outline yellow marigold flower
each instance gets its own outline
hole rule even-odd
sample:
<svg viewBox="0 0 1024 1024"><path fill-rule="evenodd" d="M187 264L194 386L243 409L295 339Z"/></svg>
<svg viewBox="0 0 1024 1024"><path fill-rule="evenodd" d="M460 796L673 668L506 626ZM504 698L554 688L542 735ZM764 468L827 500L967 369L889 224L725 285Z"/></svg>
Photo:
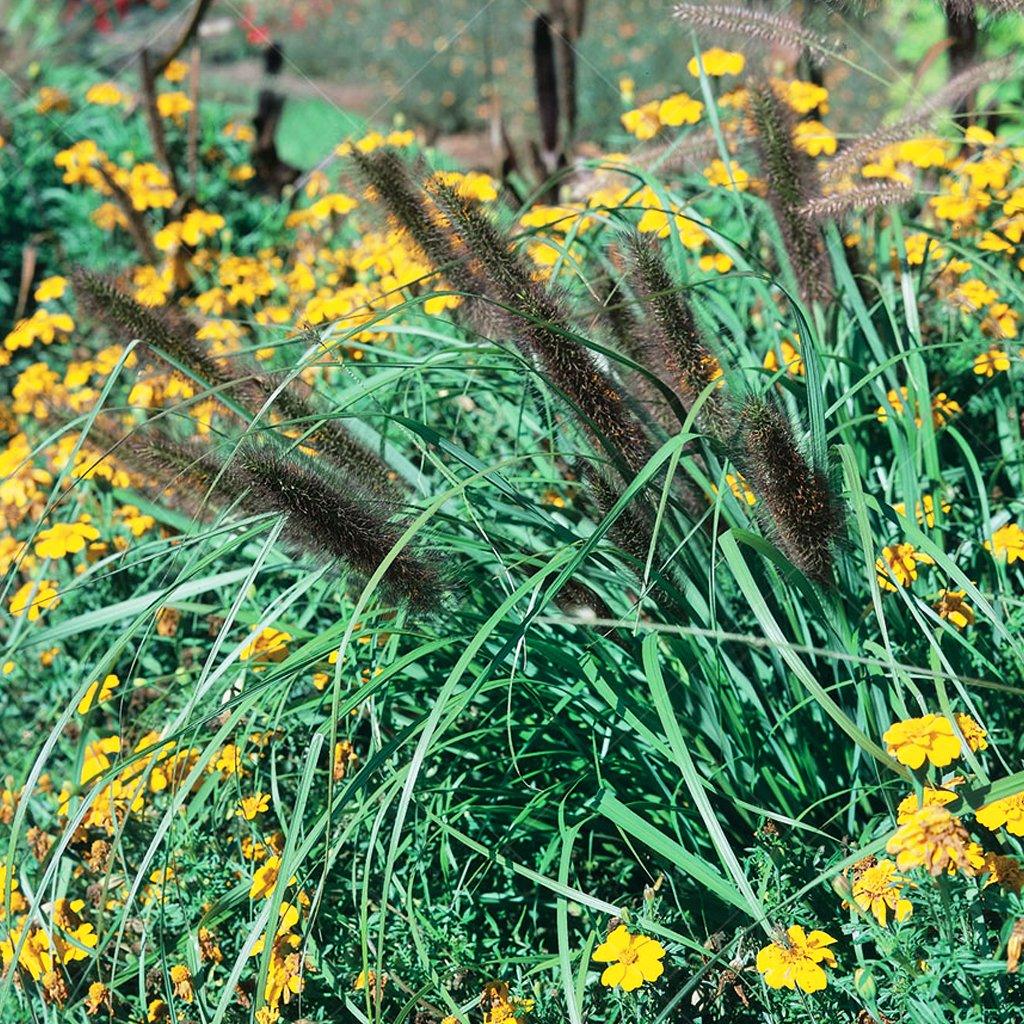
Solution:
<svg viewBox="0 0 1024 1024"><path fill-rule="evenodd" d="M951 296L952 300L968 312L975 312L997 301L999 297L996 291L979 279L972 278L961 282Z"/></svg>
<svg viewBox="0 0 1024 1024"><path fill-rule="evenodd" d="M993 884L997 884L1005 891L1012 892L1018 895L1024 890L1024 869L1015 857L1008 855L1002 855L995 853L986 853L984 871L988 876L983 885L983 889Z"/></svg>
<svg viewBox="0 0 1024 1024"><path fill-rule="evenodd" d="M106 155L93 140L84 139L59 152L54 156L54 165L64 170L62 181L67 184L83 183L91 184L102 180L95 166L106 159Z"/></svg>
<svg viewBox="0 0 1024 1024"><path fill-rule="evenodd" d="M941 426L953 416L962 412L962 408L956 400L950 398L946 392L938 392L932 400L932 418L933 424L936 428ZM903 415L909 399L909 389L904 386L897 389L890 389L887 393L887 402L897 416ZM876 409L876 417L880 423L888 422L889 410L887 406L881 406ZM915 402L914 417L915 424L920 427L922 422L918 406Z"/></svg>
<svg viewBox="0 0 1024 1024"><path fill-rule="evenodd" d="M916 793L911 793L901 801L897 808L897 824L905 824L921 807L934 806L944 806L955 801L958 797L952 787L963 781L962 777L958 777L943 785L951 787L941 789L925 786L920 801Z"/></svg>
<svg viewBox="0 0 1024 1024"><path fill-rule="evenodd" d="M55 111L66 112L71 109L70 97L60 89L50 86L42 86L39 90L37 97L35 109L36 113L42 115Z"/></svg>
<svg viewBox="0 0 1024 1024"><path fill-rule="evenodd" d="M801 114L806 114L814 110L819 110L823 113L828 113L828 102L829 94L827 89L810 82L796 80L783 84L784 97L793 110Z"/></svg>
<svg viewBox="0 0 1024 1024"><path fill-rule="evenodd" d="M725 479L727 484L735 497L741 502L751 506L755 505L757 500L756 496L747 484L746 479L740 474L727 473Z"/></svg>
<svg viewBox="0 0 1024 1024"><path fill-rule="evenodd" d="M984 547L996 558L1005 556L1008 565L1024 557L1024 531L1015 523L1010 523L995 531L991 538L984 543Z"/></svg>
<svg viewBox="0 0 1024 1024"><path fill-rule="evenodd" d="M87 1012L91 1017L104 1012L109 1017L112 1013L112 995L108 987L104 983L96 981L90 984L85 1002Z"/></svg>
<svg viewBox="0 0 1024 1024"><path fill-rule="evenodd" d="M624 75L619 78L618 83L620 98L624 105L630 106L634 103L635 95L635 80L630 76Z"/></svg>
<svg viewBox="0 0 1024 1024"><path fill-rule="evenodd" d="M927 494L922 497L921 501L915 504L915 518L918 523L927 523L928 528L933 528L935 524L935 508L934 499L931 494ZM892 505L893 510L901 517L906 517L906 508L905 503L901 502ZM951 511L951 503L945 500L940 500L940 509L944 514Z"/></svg>
<svg viewBox="0 0 1024 1024"><path fill-rule="evenodd" d="M192 110L193 104L191 100L185 93L178 91L159 94L156 98L157 110L161 117L170 118L180 122L185 114Z"/></svg>
<svg viewBox="0 0 1024 1024"><path fill-rule="evenodd" d="M932 400L932 414L933 424L937 427L941 426L949 419L962 412L962 408L956 400L952 399L944 392L938 392Z"/></svg>
<svg viewBox="0 0 1024 1024"><path fill-rule="evenodd" d="M29 621L34 621L38 620L42 612L54 609L60 604L56 581L27 582L10 598L9 607L10 612L14 617L26 616Z"/></svg>
<svg viewBox="0 0 1024 1024"><path fill-rule="evenodd" d="M984 750L988 748L987 737L987 731L967 713L956 712L954 716L961 733L972 751Z"/></svg>
<svg viewBox="0 0 1024 1024"><path fill-rule="evenodd" d="M149 1002L147 1009L147 1021L150 1024L155 1024L155 1022L167 1022L171 1021L170 1009L164 1000L157 998Z"/></svg>
<svg viewBox="0 0 1024 1024"><path fill-rule="evenodd" d="M939 219L960 223L967 223L981 210L988 207L990 200L987 193L967 190L959 183L951 186L948 192L932 197L928 204Z"/></svg>
<svg viewBox="0 0 1024 1024"><path fill-rule="evenodd" d="M258 792L239 800L236 814L245 820L252 821L259 815L267 811L270 805L270 795Z"/></svg>
<svg viewBox="0 0 1024 1024"><path fill-rule="evenodd" d="M1019 314L1006 303L998 302L990 305L981 325L982 332L998 339L1007 339L1016 338L1019 332L1018 327Z"/></svg>
<svg viewBox="0 0 1024 1024"><path fill-rule="evenodd" d="M663 100L658 106L657 116L661 125L674 127L686 124L693 124L699 121L704 108L703 103L694 99L685 93L677 93Z"/></svg>
<svg viewBox="0 0 1024 1024"><path fill-rule="evenodd" d="M114 202L104 202L94 210L90 216L92 220L101 230L110 232L119 227L126 228L128 222L123 212Z"/></svg>
<svg viewBox="0 0 1024 1024"><path fill-rule="evenodd" d="M699 269L704 272L713 272L721 274L727 273L733 266L732 258L721 252L711 254L705 254L700 257L698 263Z"/></svg>
<svg viewBox="0 0 1024 1024"><path fill-rule="evenodd" d="M85 547L87 542L97 540L101 534L92 524L88 515L84 515L77 523L56 523L51 527L39 532L34 547L35 554L41 558L59 558L82 551Z"/></svg>
<svg viewBox="0 0 1024 1024"><path fill-rule="evenodd" d="M252 179L255 175L255 169L248 163L242 163L231 169L229 176L230 180L237 182L244 182Z"/></svg>
<svg viewBox="0 0 1024 1024"><path fill-rule="evenodd" d="M664 966L661 962L666 952L659 942L641 934L632 934L625 925L618 925L594 951L592 959L597 962L609 964L601 975L601 983L608 987L620 987L625 991L632 991L647 982L653 982L664 972Z"/></svg>
<svg viewBox="0 0 1024 1024"><path fill-rule="evenodd" d="M942 140L932 137L925 137L900 143L897 149L897 159L901 162L908 162L919 168L924 169L943 166L946 161L946 145Z"/></svg>
<svg viewBox="0 0 1024 1024"><path fill-rule="evenodd" d="M992 378L996 373L1008 371L1010 367L1010 360L1005 351L995 346L991 346L987 352L979 354L974 360L973 371L976 375Z"/></svg>
<svg viewBox="0 0 1024 1024"><path fill-rule="evenodd" d="M135 505L125 505L117 510L116 514L135 537L139 537L144 533L155 526L156 522L155 517L142 513Z"/></svg>
<svg viewBox="0 0 1024 1024"><path fill-rule="evenodd" d="M943 589L939 591L939 601L933 606L942 619L949 621L960 630L964 629L975 622L975 613L965 600L966 591L958 591Z"/></svg>
<svg viewBox="0 0 1024 1024"><path fill-rule="evenodd" d="M898 874L895 862L887 859L883 859L862 872L853 883L852 892L854 902L863 910L872 914L881 926L885 927L887 923L887 916L891 912L897 922L901 922L911 915L913 909L910 900L901 895L908 881Z"/></svg>
<svg viewBox="0 0 1024 1024"><path fill-rule="evenodd" d="M805 372L805 367L799 351L794 342L788 339L782 339L779 348L781 352L781 361L775 348L769 349L764 358L763 363L764 368L776 373L782 366L792 376L803 376Z"/></svg>
<svg viewBox="0 0 1024 1024"><path fill-rule="evenodd" d="M131 198L134 209L141 212L151 208L168 208L174 203L176 196L168 177L157 165L148 162L135 165L129 173L126 188Z"/></svg>
<svg viewBox="0 0 1024 1024"><path fill-rule="evenodd" d="M356 200L346 194L338 192L326 195L317 200L308 210L308 215L315 220L325 220L334 215L342 216L348 213L358 205Z"/></svg>
<svg viewBox="0 0 1024 1024"><path fill-rule="evenodd" d="M66 313L54 313L47 309L40 307L30 317L19 320L12 331L8 333L4 339L4 349L13 352L20 348L28 348L38 341L47 346L54 341L58 332L66 333L72 331L75 326L73 319Z"/></svg>
<svg viewBox="0 0 1024 1024"><path fill-rule="evenodd" d="M793 141L796 147L811 157L826 156L834 155L837 149L837 138L824 124L816 120L809 120L798 123L795 127Z"/></svg>
<svg viewBox="0 0 1024 1024"><path fill-rule="evenodd" d="M119 676L109 673L102 681L97 680L91 683L86 693L79 702L76 710L79 715L85 715L95 704L102 704L110 698L120 684Z"/></svg>
<svg viewBox="0 0 1024 1024"><path fill-rule="evenodd" d="M479 172L437 172L434 177L438 182L454 189L464 198L481 202L489 202L497 199L498 195L497 183L490 175Z"/></svg>
<svg viewBox="0 0 1024 1024"><path fill-rule="evenodd" d="M374 970L360 971L353 983L354 990L360 990L367 988L378 995L388 983L389 978L386 973L382 973L378 981L378 976Z"/></svg>
<svg viewBox="0 0 1024 1024"><path fill-rule="evenodd" d="M750 184L750 174L735 161L731 159L728 166L720 159L715 159L703 172L704 176L712 186L721 187L738 191L748 191Z"/></svg>
<svg viewBox="0 0 1024 1024"><path fill-rule="evenodd" d="M647 103L638 108L625 112L621 115L620 120L624 128L631 134L641 141L649 140L657 134L661 126L661 122L658 115L660 103L656 100Z"/></svg>
<svg viewBox="0 0 1024 1024"><path fill-rule="evenodd" d="M91 86L86 92L85 97L86 102L96 105L105 106L112 106L120 104L127 99L127 96L116 83L108 81Z"/></svg>
<svg viewBox="0 0 1024 1024"><path fill-rule="evenodd" d="M739 52L728 51L718 47L714 47L700 53L699 62L697 57L691 58L686 66L690 75L696 78L700 77L701 67L707 76L716 77L741 74L745 66L745 55Z"/></svg>
<svg viewBox="0 0 1024 1024"><path fill-rule="evenodd" d="M191 973L185 964L175 964L170 969L169 974L175 997L189 1003L193 1002L194 996Z"/></svg>
<svg viewBox="0 0 1024 1024"><path fill-rule="evenodd" d="M42 280L34 292L34 297L37 302L44 302L49 300L61 298L65 292L67 284L67 280L64 276L55 275Z"/></svg>
<svg viewBox="0 0 1024 1024"><path fill-rule="evenodd" d="M944 807L931 805L922 807L907 818L887 844L887 852L896 857L896 864L901 871L923 866L931 875L938 875L945 871L961 870L969 874L974 874L972 843L960 820Z"/></svg>
<svg viewBox="0 0 1024 1024"><path fill-rule="evenodd" d="M173 286L173 282L167 274L162 274L156 267L145 265L136 268L133 272L133 280L136 287L135 292L135 297L140 304L148 306L159 306L165 304Z"/></svg>
<svg viewBox="0 0 1024 1024"><path fill-rule="evenodd" d="M899 587L908 587L918 578L917 564L934 564L934 560L928 555L919 551L909 542L883 547L882 557L876 560L875 566L878 584L883 590L894 591Z"/></svg>
<svg viewBox="0 0 1024 1024"><path fill-rule="evenodd" d="M756 966L770 988L798 988L807 993L823 990L827 984L827 977L821 964L833 968L838 964L830 948L837 940L821 930L814 930L808 935L801 926L793 925L786 930L785 937L773 942L759 951L756 960Z"/></svg>
<svg viewBox="0 0 1024 1024"><path fill-rule="evenodd" d="M177 83L183 80L188 75L190 68L189 64L179 59L173 59L167 65L163 73L164 78L168 81L173 83Z"/></svg>
<svg viewBox="0 0 1024 1024"><path fill-rule="evenodd" d="M83 785L108 770L112 764L109 755L119 753L121 748L120 738L116 736L98 738L87 745L83 759L79 782Z"/></svg>
<svg viewBox="0 0 1024 1024"><path fill-rule="evenodd" d="M275 855L270 857L256 870L249 894L249 899L269 898L276 886L280 870L280 857Z"/></svg>
<svg viewBox="0 0 1024 1024"><path fill-rule="evenodd" d="M263 628L261 632L241 649L239 656L241 661L252 660L256 662L277 662L283 660L287 655L289 642L293 639L289 633L268 626Z"/></svg>
<svg viewBox="0 0 1024 1024"><path fill-rule="evenodd" d="M920 768L926 759L938 768L948 765L961 754L961 742L954 732L951 722L942 715L931 714L918 718L912 718L894 724L882 735L887 747L887 751L901 763L915 769Z"/></svg>
<svg viewBox="0 0 1024 1024"><path fill-rule="evenodd" d="M976 814L976 820L985 827L994 831L1004 825L1010 834L1018 836L1024 836L1024 791L996 801L979 809Z"/></svg>
<svg viewBox="0 0 1024 1024"><path fill-rule="evenodd" d="M916 233L906 237L904 243L906 252L907 262L911 267L923 264L926 257L932 260L941 260L945 255L945 249L934 239L922 233Z"/></svg>
<svg viewBox="0 0 1024 1024"><path fill-rule="evenodd" d="M212 236L226 226L226 221L222 215L196 209L189 212L184 218L181 224L180 235L181 240L185 245L195 248L204 239Z"/></svg>

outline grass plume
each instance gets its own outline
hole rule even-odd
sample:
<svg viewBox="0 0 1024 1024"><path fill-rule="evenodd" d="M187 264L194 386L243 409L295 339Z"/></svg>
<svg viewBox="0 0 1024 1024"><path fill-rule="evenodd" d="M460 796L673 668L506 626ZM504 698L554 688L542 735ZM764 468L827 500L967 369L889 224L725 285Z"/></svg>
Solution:
<svg viewBox="0 0 1024 1024"><path fill-rule="evenodd" d="M712 3L706 4L676 3L671 13L679 22L709 36L734 35L768 44L798 47L816 59L834 56L838 48L837 44L790 17L761 9L737 4Z"/></svg>
<svg viewBox="0 0 1024 1024"><path fill-rule="evenodd" d="M771 519L770 528L780 548L795 566L811 579L823 584L831 582L833 561L832 548L842 532L842 517L839 503L824 472L812 466L797 444L790 421L774 402L753 398L743 407L739 437L743 469L753 491L763 503Z"/></svg>
<svg viewBox="0 0 1024 1024"><path fill-rule="evenodd" d="M793 145L793 113L781 100L770 82L764 79L749 83L747 99L747 112L755 147L766 183L766 199L774 215L802 297L807 302L827 302L832 292L831 269L819 228L805 217L802 211L807 202L822 193L815 163Z"/></svg>
<svg viewBox="0 0 1024 1024"><path fill-rule="evenodd" d="M982 86L995 80L1010 70L1012 63L1008 58L1003 58L969 67L949 80L947 84L917 104L911 113L887 125L883 125L842 147L827 165L823 177L826 184L834 182L857 170L866 160L885 147L905 140L930 123L942 110L955 107L966 97Z"/></svg>

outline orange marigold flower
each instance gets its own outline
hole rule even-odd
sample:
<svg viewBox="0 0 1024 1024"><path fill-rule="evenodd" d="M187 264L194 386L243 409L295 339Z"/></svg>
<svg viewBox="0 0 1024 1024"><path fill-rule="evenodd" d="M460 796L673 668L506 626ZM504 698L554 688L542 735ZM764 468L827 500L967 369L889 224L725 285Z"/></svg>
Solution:
<svg viewBox="0 0 1024 1024"><path fill-rule="evenodd" d="M1024 836L1024 791L996 801L980 808L976 814L976 820L985 827L994 831L1004 825L1011 835Z"/></svg>
<svg viewBox="0 0 1024 1024"><path fill-rule="evenodd" d="M759 951L756 960L757 970L763 975L768 986L775 989L784 988L794 989L798 988L807 993L823 990L827 984L827 977L822 966L835 967L837 962L830 948L837 940L821 930L812 930L809 935L798 924L787 928L785 935Z"/></svg>
<svg viewBox="0 0 1024 1024"><path fill-rule="evenodd" d="M601 974L601 983L607 987L620 987L625 991L631 991L642 986L646 982L653 982L664 972L664 966L661 962L666 952L662 945L656 940L644 935L630 933L626 925L618 925L594 951L592 959L597 962L610 964Z"/></svg>
<svg viewBox="0 0 1024 1024"><path fill-rule="evenodd" d="M922 807L907 818L887 844L887 852L895 856L897 867L902 871L923 866L931 875L938 875L945 871L961 870L968 874L976 873L972 843L961 821L944 807L931 805Z"/></svg>
<svg viewBox="0 0 1024 1024"><path fill-rule="evenodd" d="M915 769L920 768L926 760L937 767L944 767L961 755L961 740L955 735L951 722L942 715L931 714L918 718L911 718L894 724L882 735L889 753L901 763Z"/></svg>

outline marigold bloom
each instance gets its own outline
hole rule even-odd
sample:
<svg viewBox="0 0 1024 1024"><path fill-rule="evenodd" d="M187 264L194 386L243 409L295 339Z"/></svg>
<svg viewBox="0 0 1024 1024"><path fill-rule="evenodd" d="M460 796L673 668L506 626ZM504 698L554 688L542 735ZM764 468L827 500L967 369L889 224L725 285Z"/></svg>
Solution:
<svg viewBox="0 0 1024 1024"><path fill-rule="evenodd" d="M59 558L82 551L85 547L87 542L97 540L100 535L98 530L91 524L89 515L85 515L76 523L58 523L38 533L34 549L36 555L41 558Z"/></svg>
<svg viewBox="0 0 1024 1024"><path fill-rule="evenodd" d="M114 106L123 102L128 97L115 82L109 81L95 84L88 89L85 95L86 102L96 105L105 106Z"/></svg>
<svg viewBox="0 0 1024 1024"><path fill-rule="evenodd" d="M919 551L910 543L902 543L897 545L887 546L883 549L882 557L875 561L878 585L883 589L889 591L896 591L897 587L909 587L918 577L917 564L934 564L934 560L928 555Z"/></svg>
<svg viewBox="0 0 1024 1024"><path fill-rule="evenodd" d="M987 875L983 888L996 884L1006 891L1012 892L1019 895L1024 888L1024 869L1016 858L1012 856L988 852L985 856L985 865L983 870Z"/></svg>
<svg viewBox="0 0 1024 1024"><path fill-rule="evenodd" d="M67 284L67 280L64 276L55 275L46 278L38 285L34 293L34 297L37 302L42 302L61 298L65 293Z"/></svg>
<svg viewBox="0 0 1024 1024"><path fill-rule="evenodd" d="M60 89L50 86L41 86L37 95L35 110L40 115L46 114L52 111L66 112L71 109L70 97Z"/></svg>
<svg viewBox="0 0 1024 1024"><path fill-rule="evenodd" d="M994 831L1004 825L1011 835L1024 836L1024 791L996 801L981 808L976 812L976 820L985 827Z"/></svg>
<svg viewBox="0 0 1024 1024"><path fill-rule="evenodd" d="M250 822L269 809L271 795L258 792L239 800L237 808L237 815Z"/></svg>
<svg viewBox="0 0 1024 1024"><path fill-rule="evenodd" d="M1010 358L1004 350L992 345L986 352L980 354L974 359L973 372L977 375L992 378L996 373L1008 371L1010 367Z"/></svg>
<svg viewBox="0 0 1024 1024"><path fill-rule="evenodd" d="M897 874L896 863L887 859L883 859L862 872L853 883L852 892L854 902L863 910L872 914L881 926L885 927L890 911L897 922L901 922L911 915L912 903L901 894L907 883L906 879Z"/></svg>
<svg viewBox="0 0 1024 1024"><path fill-rule="evenodd" d="M173 83L177 83L183 80L188 74L191 66L186 62L179 59L173 59L167 65L163 73L164 78L168 81Z"/></svg>
<svg viewBox="0 0 1024 1024"><path fill-rule="evenodd" d="M687 68L690 75L696 78L700 77L701 67L707 76L716 77L741 74L745 66L745 55L739 52L728 51L718 47L713 47L701 53L699 59L695 56L688 61Z"/></svg>
<svg viewBox="0 0 1024 1024"><path fill-rule="evenodd" d="M920 768L926 759L937 767L944 767L961 755L961 740L954 734L952 723L942 715L930 714L919 718L911 718L894 724L882 735L887 747L887 751L901 763L915 769Z"/></svg>
<svg viewBox="0 0 1024 1024"><path fill-rule="evenodd" d="M907 818L887 844L887 852L896 857L897 867L902 871L923 866L931 875L938 875L945 871L961 870L968 874L975 874L973 845L960 820L944 807L932 805L922 807Z"/></svg>
<svg viewBox="0 0 1024 1024"><path fill-rule="evenodd" d="M984 543L984 547L995 557L1005 557L1008 564L1024 557L1024 531L1015 523L1009 523L995 531L991 538Z"/></svg>
<svg viewBox="0 0 1024 1024"><path fill-rule="evenodd" d="M926 523L929 528L933 528L935 524L935 508L934 497L930 494L925 494L919 502L915 504L915 518L918 523ZM906 504L901 502L892 505L893 510L901 517L906 517ZM952 507L951 503L940 498L940 507L943 514L948 513Z"/></svg>
<svg viewBox="0 0 1024 1024"><path fill-rule="evenodd" d="M267 626L257 636L244 645L239 654L239 658L243 661L252 660L256 662L279 662L287 656L289 642L293 639L289 633Z"/></svg>
<svg viewBox="0 0 1024 1024"><path fill-rule="evenodd" d="M739 191L747 191L750 185L750 175L736 160L730 160L728 165L720 159L714 159L703 172L705 179L713 186Z"/></svg>
<svg viewBox="0 0 1024 1024"><path fill-rule="evenodd" d="M184 115L192 110L193 105L191 100L185 93L177 91L160 94L156 98L157 110L161 117L172 118L176 121L180 122Z"/></svg>
<svg viewBox="0 0 1024 1024"><path fill-rule="evenodd" d="M809 156L814 157L835 155L838 145L836 137L824 124L816 120L809 120L798 123L794 128L793 139L794 145Z"/></svg>
<svg viewBox="0 0 1024 1024"><path fill-rule="evenodd" d="M964 629L975 622L975 613L965 600L966 591L955 591L944 589L939 591L939 601L933 606L941 618L950 622L960 630Z"/></svg>
<svg viewBox="0 0 1024 1024"><path fill-rule="evenodd" d="M653 982L664 972L664 965L660 962L667 952L658 941L642 934L632 934L625 925L618 925L594 951L592 959L599 963L608 963L601 976L601 983L608 987L620 987L625 991L632 991L647 982Z"/></svg>
<svg viewBox="0 0 1024 1024"><path fill-rule="evenodd" d="M175 964L170 969L169 974L175 997L189 1003L193 1002L194 998L192 983L192 977L188 967L184 964Z"/></svg>
<svg viewBox="0 0 1024 1024"><path fill-rule="evenodd" d="M827 977L822 966L835 967L838 962L830 948L837 940L821 930L814 930L808 935L801 926L793 925L787 929L785 940L776 941L758 951L756 962L757 970L764 976L766 984L773 989L785 988L794 989L798 988L807 993L823 990L827 984Z"/></svg>
<svg viewBox="0 0 1024 1024"><path fill-rule="evenodd" d="M933 238L922 233L916 233L908 236L904 240L907 262L909 266L917 266L923 264L926 257L931 260L941 260L945 255L945 249Z"/></svg>
<svg viewBox="0 0 1024 1024"><path fill-rule="evenodd" d="M96 981L90 984L85 1002L87 1013L92 1017L103 1011L108 1017L112 1012L112 995L108 987L104 983Z"/></svg>
<svg viewBox="0 0 1024 1024"><path fill-rule="evenodd" d="M988 749L987 736L987 731L968 714L957 712L954 716L960 730L972 751Z"/></svg>
<svg viewBox="0 0 1024 1024"><path fill-rule="evenodd" d="M769 349L763 360L763 368L776 373L782 366L791 376L805 376L805 367L799 350L794 342L785 338L780 341L781 361L775 348Z"/></svg>
<svg viewBox="0 0 1024 1024"><path fill-rule="evenodd" d="M649 140L657 134L661 126L661 122L658 117L659 101L655 100L647 103L637 108L625 112L619 117L625 130L641 141Z"/></svg>
<svg viewBox="0 0 1024 1024"><path fill-rule="evenodd" d="M686 124L693 124L699 121L704 108L703 103L694 99L685 93L677 93L663 100L658 106L657 116L661 125L674 127Z"/></svg>
<svg viewBox="0 0 1024 1024"><path fill-rule="evenodd" d="M79 702L76 710L79 715L85 715L95 704L101 704L108 700L120 684L118 676L113 674L108 674L101 682L97 680L91 683L86 693Z"/></svg>
<svg viewBox="0 0 1024 1024"><path fill-rule="evenodd" d="M29 621L37 621L44 610L52 610L60 604L60 599L55 581L42 581L25 583L11 598L9 605L10 613L16 617L25 615Z"/></svg>

